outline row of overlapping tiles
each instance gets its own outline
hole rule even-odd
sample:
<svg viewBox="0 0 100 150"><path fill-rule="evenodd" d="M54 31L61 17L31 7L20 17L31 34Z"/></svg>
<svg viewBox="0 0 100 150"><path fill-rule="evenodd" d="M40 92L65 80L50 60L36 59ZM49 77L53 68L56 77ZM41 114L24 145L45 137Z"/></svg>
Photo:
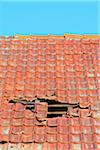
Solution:
<svg viewBox="0 0 100 150"><path fill-rule="evenodd" d="M65 117L47 118L47 106L45 103L37 102L36 104L36 108L33 113L31 110L26 109L24 105L19 103L14 104L10 103L2 104L2 106L0 109L0 140L1 142L6 141L4 142L21 143L26 143L31 142L42 143L46 142L51 143L57 143L57 142L66 144L67 143L72 142L70 143L82 144L86 143L90 144L92 143L96 143L100 144L100 109L96 107L96 109L92 109L92 115L91 117L87 117L86 113L83 108L83 111L84 115L79 117L71 118L69 115L69 118Z"/></svg>
<svg viewBox="0 0 100 150"><path fill-rule="evenodd" d="M6 99L10 100L11 99L22 97L28 100L32 100L35 96L39 97L43 97L47 96L56 95L55 100L63 102L74 103L78 102L82 103L89 102L93 103L94 101L98 102L100 98L100 46L99 44L100 40L94 39L95 40L77 39L72 40L64 38L50 38L46 39L32 38L20 39L13 38L9 39L0 40L0 78L1 82L0 83L0 97L2 100Z"/></svg>

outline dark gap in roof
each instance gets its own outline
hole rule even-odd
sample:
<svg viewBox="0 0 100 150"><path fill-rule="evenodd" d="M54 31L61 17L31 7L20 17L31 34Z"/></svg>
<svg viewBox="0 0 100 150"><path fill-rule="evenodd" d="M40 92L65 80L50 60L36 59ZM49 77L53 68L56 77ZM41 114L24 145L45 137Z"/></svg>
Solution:
<svg viewBox="0 0 100 150"><path fill-rule="evenodd" d="M62 117L62 114L57 115L59 114L49 114L48 113L47 118L53 118L58 117Z"/></svg>
<svg viewBox="0 0 100 150"><path fill-rule="evenodd" d="M50 96L56 96L56 93L54 93Z"/></svg>
<svg viewBox="0 0 100 150"><path fill-rule="evenodd" d="M55 100L51 100L42 98L36 98L41 102L47 102L49 104L53 104L51 105L56 104L64 104L72 106L78 106L79 104L80 103L75 103L71 104L73 103L68 103L60 102Z"/></svg>
<svg viewBox="0 0 100 150"><path fill-rule="evenodd" d="M26 110L29 110L34 111L35 107L36 106L28 106L30 105L26 106Z"/></svg>
<svg viewBox="0 0 100 150"><path fill-rule="evenodd" d="M50 108L48 105L48 111L47 118L48 118L60 117L67 114L67 110L68 110L67 106L65 106L59 107L59 105L54 107L50 106Z"/></svg>
<svg viewBox="0 0 100 150"><path fill-rule="evenodd" d="M84 107L83 108L79 106L80 109L89 109L90 106Z"/></svg>
<svg viewBox="0 0 100 150"><path fill-rule="evenodd" d="M53 100L41 100L43 101L39 100L42 102L44 102L44 101L48 103L48 105L50 104L54 105L52 104L63 104L63 103Z"/></svg>
<svg viewBox="0 0 100 150"><path fill-rule="evenodd" d="M16 101L14 100L10 100L9 103L15 103L13 104L20 103L23 105L25 105L25 109L28 110L34 111L35 107L34 103L26 100L20 100Z"/></svg>
<svg viewBox="0 0 100 150"><path fill-rule="evenodd" d="M31 144L33 143L33 142L22 142L26 144L25 145L28 144L26 145ZM25 147L24 145L22 146ZM35 143L36 142L34 142L34 143Z"/></svg>
<svg viewBox="0 0 100 150"><path fill-rule="evenodd" d="M66 103L62 103L54 100L46 100L46 101L48 104L48 109L47 118L61 117L62 116L66 114L67 114L68 108L67 104Z"/></svg>
<svg viewBox="0 0 100 150"><path fill-rule="evenodd" d="M72 115L74 116L70 117L71 118L79 118L78 114L77 116Z"/></svg>
<svg viewBox="0 0 100 150"><path fill-rule="evenodd" d="M79 109L90 109L90 106L86 107L81 107L79 103L69 104L71 103L63 103L58 101L45 99L43 98L37 98L36 100L32 101L28 101L24 99L25 100L20 99L22 100L19 99L18 101L12 100L8 102L11 103L15 103L13 104L18 103L20 103L24 105L25 105L25 109L34 112L35 108L35 104L36 102L40 102L40 103L42 102L47 103L48 107L47 116L47 118L51 118L64 116L69 117L79 117L78 113L76 111L75 114L76 112L75 116L73 112L73 115L70 116L70 110L71 112L70 108L73 110L78 108Z"/></svg>
<svg viewBox="0 0 100 150"><path fill-rule="evenodd" d="M10 100L9 103L16 103L16 101L12 100Z"/></svg>
<svg viewBox="0 0 100 150"><path fill-rule="evenodd" d="M4 144L8 142L5 141L0 141L0 144Z"/></svg>
<svg viewBox="0 0 100 150"><path fill-rule="evenodd" d="M61 111L67 111L69 109L65 106L59 107L59 105L54 107L50 106L48 109L48 113L49 112L59 111L57 112Z"/></svg>

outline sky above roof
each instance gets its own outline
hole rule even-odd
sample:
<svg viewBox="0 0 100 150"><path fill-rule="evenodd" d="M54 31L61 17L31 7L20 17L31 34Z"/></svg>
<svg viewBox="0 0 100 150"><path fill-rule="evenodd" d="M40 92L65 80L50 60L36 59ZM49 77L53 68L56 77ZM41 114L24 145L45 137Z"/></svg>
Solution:
<svg viewBox="0 0 100 150"><path fill-rule="evenodd" d="M4 1L0 1L0 35L6 35L23 34L27 35L32 34L37 34L44 35L51 34L62 35L65 33L86 34L100 34L99 25L99 1L91 0L86 1L86 0L79 1L55 0L48 0L48 2L45 0L46 1L40 0L35 1L33 0L20 0L22 1L17 0L13 1L14 0L7 1L9 0L2 0Z"/></svg>

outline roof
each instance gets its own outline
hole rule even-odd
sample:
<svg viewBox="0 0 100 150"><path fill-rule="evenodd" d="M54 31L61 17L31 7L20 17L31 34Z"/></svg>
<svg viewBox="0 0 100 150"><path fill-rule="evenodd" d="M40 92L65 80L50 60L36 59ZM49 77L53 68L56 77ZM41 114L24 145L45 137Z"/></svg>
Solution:
<svg viewBox="0 0 100 150"><path fill-rule="evenodd" d="M87 148L87 149L91 149L95 150L96 146L100 146L100 109L97 103L96 107L91 107L91 117L90 115L88 116L89 112L90 113L88 109L79 109L80 115L79 117L72 117L71 115L66 117L46 118L47 111L47 107L46 103L37 102L35 111L33 112L25 107L23 104L17 103L14 104L10 103L2 104L2 106L0 110L0 141L3 141L13 143L24 143L29 144L30 142L34 143L41 144L40 148L43 144L51 145L51 147L55 147L57 146L61 147L62 150L64 150L64 146L66 149L69 147L74 150L75 149L81 150L81 146L83 150ZM41 147L40 150L42 149Z"/></svg>
<svg viewBox="0 0 100 150"><path fill-rule="evenodd" d="M0 80L2 81L0 84L0 97L1 101L21 98L32 101L36 97L41 97L45 98L52 99L52 95L56 101L68 103L93 103L94 99L98 102L100 98L99 86L100 74L100 64L99 66L100 60L100 36L85 36L79 35L51 36L52 35L44 36L20 36L18 35L14 37L9 37L1 38L0 43Z"/></svg>
<svg viewBox="0 0 100 150"><path fill-rule="evenodd" d="M6 150L8 148L12 150L12 149L15 150L21 149L22 150L30 150L28 149L33 150L33 149L38 150L46 150L44 149L48 150L50 149L53 150L57 150L55 149L59 150L59 148L62 150L69 150L68 144L60 143L40 143L42 144L36 143L32 143L28 144L22 143L17 144L13 143L7 143L3 145L0 145L1 150L3 150L3 148ZM82 150L86 149L91 150L99 150L100 148L99 144L97 143L95 143L95 147L92 143L88 144L89 143L82 144L82 147L80 147L80 144L70 143L70 149L77 150Z"/></svg>
<svg viewBox="0 0 100 150"><path fill-rule="evenodd" d="M55 36L51 35L45 36L23 36L17 35L13 37L0 37L0 150L8 149L11 150L34 150L85 150L100 150L100 36L90 35L65 35L63 36ZM56 106L59 112L58 104L60 108L66 107L62 109L58 116L55 117L55 113L57 113Z"/></svg>

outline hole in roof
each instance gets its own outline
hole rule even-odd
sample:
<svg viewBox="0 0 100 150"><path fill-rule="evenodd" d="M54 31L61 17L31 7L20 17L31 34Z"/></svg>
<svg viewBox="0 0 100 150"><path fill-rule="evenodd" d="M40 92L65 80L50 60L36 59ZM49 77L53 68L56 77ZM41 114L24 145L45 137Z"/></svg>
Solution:
<svg viewBox="0 0 100 150"><path fill-rule="evenodd" d="M34 111L35 107L36 106L28 106L30 105L26 106L26 110L29 110Z"/></svg>
<svg viewBox="0 0 100 150"><path fill-rule="evenodd" d="M8 102L11 103L20 103L24 105L25 105L25 109L34 112L35 108L35 102L37 102L37 101L41 103L42 102L46 102L48 105L47 118L62 117L62 116L69 117L70 114L69 113L69 108L70 106L73 110L79 108L80 109L89 109L90 107L91 106L85 107L82 108L79 104L79 103L72 104L59 102L59 101L45 99L43 98L38 98L40 97L36 98L36 100L30 101L24 100L26 99L22 100L17 100L19 101L12 100ZM79 115L76 110L75 111L75 116L74 114L71 116L70 117L79 117Z"/></svg>
<svg viewBox="0 0 100 150"><path fill-rule="evenodd" d="M9 103L17 103L13 100L10 100Z"/></svg>
<svg viewBox="0 0 100 150"><path fill-rule="evenodd" d="M0 144L4 144L8 142L5 141L0 141Z"/></svg>
<svg viewBox="0 0 100 150"><path fill-rule="evenodd" d="M46 100L46 101L48 104L48 109L47 118L61 117L62 116L66 115L68 110L68 105L66 103L62 103L54 100Z"/></svg>

